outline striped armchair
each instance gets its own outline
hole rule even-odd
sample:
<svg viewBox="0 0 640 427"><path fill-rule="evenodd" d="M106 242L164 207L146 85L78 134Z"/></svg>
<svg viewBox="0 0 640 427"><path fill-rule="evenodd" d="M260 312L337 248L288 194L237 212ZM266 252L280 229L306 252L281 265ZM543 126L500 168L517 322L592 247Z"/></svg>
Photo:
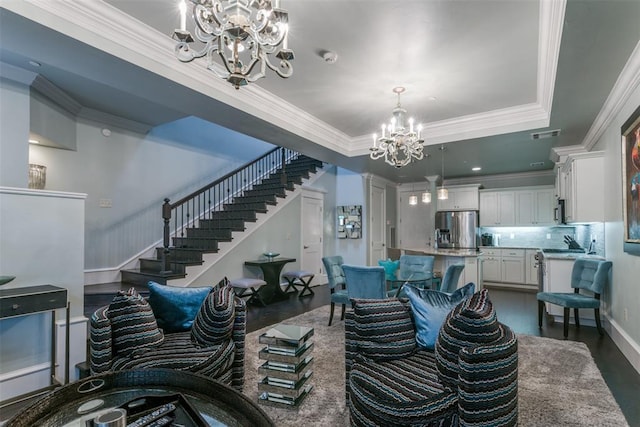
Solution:
<svg viewBox="0 0 640 427"><path fill-rule="evenodd" d="M348 312L345 322L346 387L347 402L353 426L461 425L466 426L516 426L518 417L517 394L517 339L511 330L498 322L485 290L462 302L448 315L440 331L434 352L416 347L415 332L410 303L397 299L353 301L354 310Z"/></svg>
<svg viewBox="0 0 640 427"><path fill-rule="evenodd" d="M117 297L111 305L102 307L94 312L90 320L90 371L92 375L118 370L152 368L164 368L199 373L242 391L244 383L244 357L246 326L246 306L243 300L234 296L232 290L226 293L225 310L218 310L221 304L219 299L213 298L216 294L213 290L205 299L191 329L186 331L167 333L158 328L150 308L146 302L137 305L133 313L128 307L114 306ZM130 334L124 337L115 330L118 323ZM129 312L118 315L120 311L129 309Z"/></svg>

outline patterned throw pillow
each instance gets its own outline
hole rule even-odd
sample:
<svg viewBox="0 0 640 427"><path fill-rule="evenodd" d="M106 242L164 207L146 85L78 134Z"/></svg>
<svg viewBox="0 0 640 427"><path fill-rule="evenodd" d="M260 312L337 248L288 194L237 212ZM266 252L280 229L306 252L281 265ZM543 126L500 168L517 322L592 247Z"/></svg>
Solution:
<svg viewBox="0 0 640 427"><path fill-rule="evenodd" d="M154 347L159 345L163 342L164 338L163 332L159 329L151 307L143 297L138 294L134 288L131 288L127 291L119 291L117 296L113 300L108 309L108 316L111 322L113 345L117 355L125 356L140 348Z"/></svg>
<svg viewBox="0 0 640 427"><path fill-rule="evenodd" d="M207 287L176 287L159 284L152 281L148 282L149 292L149 303L154 313L159 327L166 333L171 333L187 331L191 329L194 320L205 298L213 288L211 286Z"/></svg>
<svg viewBox="0 0 640 427"><path fill-rule="evenodd" d="M235 312L234 291L226 277L208 294L201 306L191 328L191 337L193 342L197 345L203 347L208 347L216 345L230 338L234 328Z"/></svg>
<svg viewBox="0 0 640 427"><path fill-rule="evenodd" d="M358 346L359 352L376 361L393 360L411 355L415 351L416 345L415 334L409 306L396 299L369 300L359 299L353 299L354 318L358 339Z"/></svg>
<svg viewBox="0 0 640 427"><path fill-rule="evenodd" d="M433 350L441 327L446 317L456 305L473 295L475 288L475 283L469 283L450 294L434 290L424 289L420 289L408 284L403 287L409 299L413 311L416 329L416 339L418 346L431 350Z"/></svg>
<svg viewBox="0 0 640 427"><path fill-rule="evenodd" d="M494 343L503 338L502 334L493 305L489 299L487 289L483 289L459 304L451 311L445 320L435 345L436 367L440 381L445 385L454 388L458 386L459 360L459 351L463 348L468 348L480 345L486 345Z"/></svg>

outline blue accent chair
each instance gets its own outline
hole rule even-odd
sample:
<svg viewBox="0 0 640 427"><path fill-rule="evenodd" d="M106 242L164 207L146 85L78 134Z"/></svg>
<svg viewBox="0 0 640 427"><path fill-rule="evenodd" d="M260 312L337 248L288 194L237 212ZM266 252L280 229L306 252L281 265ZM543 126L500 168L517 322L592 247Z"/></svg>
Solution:
<svg viewBox="0 0 640 427"><path fill-rule="evenodd" d="M426 255L412 255L402 254L399 260L400 262L398 275L398 279L406 280L411 278L413 280L420 279L424 279L424 282L420 282L418 283L412 282L413 285L422 288L431 288L432 282L435 257Z"/></svg>
<svg viewBox="0 0 640 427"><path fill-rule="evenodd" d="M538 306L538 319L539 327L542 328L542 320L546 302L564 307L564 338L566 339L568 335L568 328L570 309L574 308L574 314L576 327L580 327L579 320L579 309L594 309L597 328L600 335L604 334L601 323L599 308L600 308L600 297L605 286L612 266L612 262L599 260L587 259L577 259L573 266L571 277L571 287L574 289L574 293L565 293L541 292L537 294ZM579 293L581 289L592 292L593 296L583 294Z"/></svg>
<svg viewBox="0 0 640 427"><path fill-rule="evenodd" d="M439 291L451 294L457 289L457 285L461 274L464 268L464 264L453 264L448 267L442 279L439 289Z"/></svg>
<svg viewBox="0 0 640 427"><path fill-rule="evenodd" d="M347 293L345 276L342 268L343 262L343 257L339 255L335 256L323 257L322 260L327 275L330 292L330 301L331 305L330 312L329 326L331 326L332 320L334 313L335 304L342 304L342 309L341 320L344 320L346 305L349 304L349 298Z"/></svg>
<svg viewBox="0 0 640 427"><path fill-rule="evenodd" d="M384 268L380 266L357 266L344 264L342 267L344 271L346 281L349 300L354 299L382 299L387 298L387 287Z"/></svg>

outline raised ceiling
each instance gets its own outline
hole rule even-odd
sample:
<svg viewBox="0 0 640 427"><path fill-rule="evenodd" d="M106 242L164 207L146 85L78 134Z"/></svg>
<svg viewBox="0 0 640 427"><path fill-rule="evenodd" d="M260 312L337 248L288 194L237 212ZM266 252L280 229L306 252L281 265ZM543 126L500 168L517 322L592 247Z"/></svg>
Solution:
<svg viewBox="0 0 640 427"><path fill-rule="evenodd" d="M99 111L151 126L193 115L278 145L283 145L355 171L372 173L397 182L423 181L425 175L440 174L440 144L446 143L446 178L552 170L551 148L589 144L590 130L640 37L640 2L631 0L509 1L450 1L282 0L282 6L289 10L291 30L289 44L295 53L293 77L283 80L271 74L253 85L236 91L196 63L182 64L173 57L171 34L178 23L177 0L115 0L72 3L52 0L10 0L2 3L0 61L38 74L70 96L86 112ZM396 100L392 87L406 86L402 102L412 116L425 125L426 152L432 156L401 169L367 159L371 136L389 116ZM561 129L557 137L533 140L530 133ZM327 50L338 53L336 64L324 63L321 53ZM30 59L43 64L36 69L29 67ZM481 172L471 172L471 166L482 166Z"/></svg>

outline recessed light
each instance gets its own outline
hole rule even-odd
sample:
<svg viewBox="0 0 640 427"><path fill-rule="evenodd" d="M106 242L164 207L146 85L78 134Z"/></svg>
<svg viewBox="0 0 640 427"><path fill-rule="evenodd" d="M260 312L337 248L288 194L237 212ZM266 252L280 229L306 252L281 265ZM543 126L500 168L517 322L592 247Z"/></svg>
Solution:
<svg viewBox="0 0 640 427"><path fill-rule="evenodd" d="M111 130L107 128L102 128L101 131L102 135L106 137L110 137L111 135Z"/></svg>
<svg viewBox="0 0 640 427"><path fill-rule="evenodd" d="M31 144L39 144L40 142L38 140L34 139L30 139L27 141Z"/></svg>
<svg viewBox="0 0 640 427"><path fill-rule="evenodd" d="M40 67L42 65L38 62L33 60L30 60L29 63L32 66L36 67Z"/></svg>
<svg viewBox="0 0 640 427"><path fill-rule="evenodd" d="M478 166L474 167L473 166L472 171L480 171L482 168Z"/></svg>

